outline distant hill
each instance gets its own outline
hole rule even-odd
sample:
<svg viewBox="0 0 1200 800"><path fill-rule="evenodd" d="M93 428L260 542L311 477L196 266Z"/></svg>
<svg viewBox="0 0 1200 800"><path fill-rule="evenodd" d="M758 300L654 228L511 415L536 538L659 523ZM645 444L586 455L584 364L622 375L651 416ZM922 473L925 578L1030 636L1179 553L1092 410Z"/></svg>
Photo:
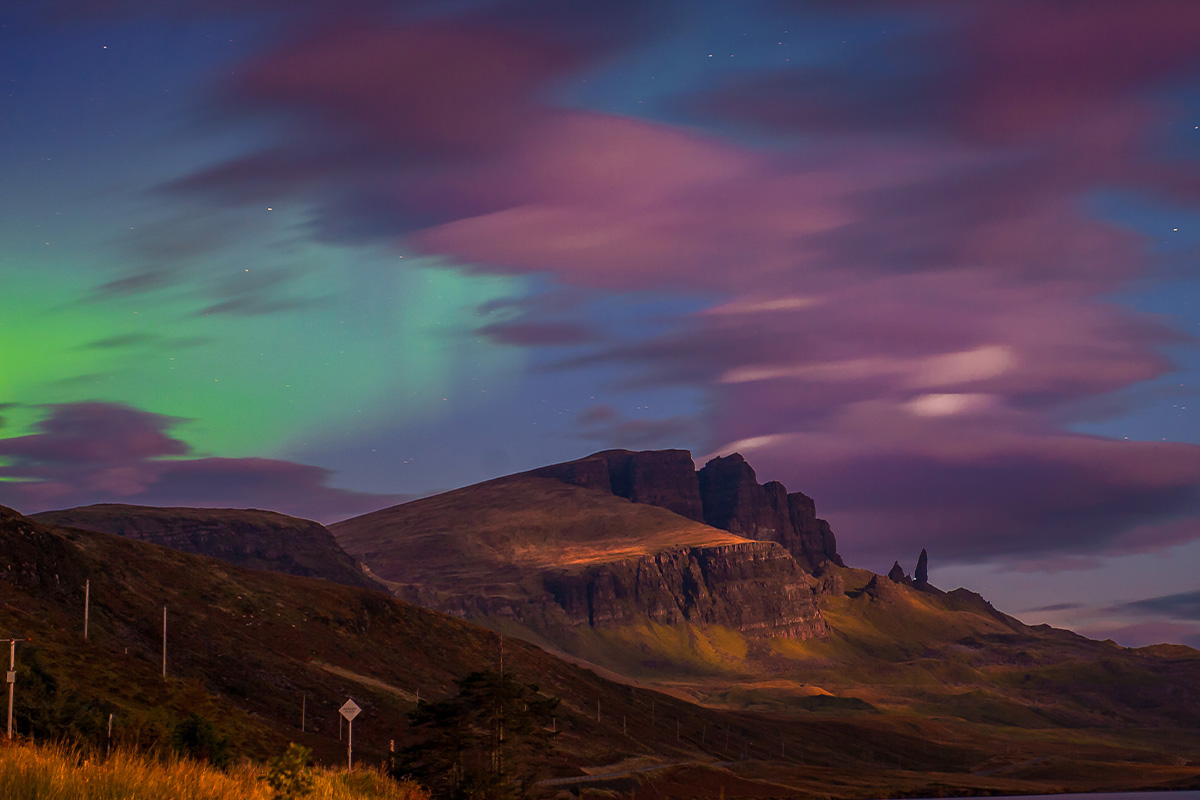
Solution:
<svg viewBox="0 0 1200 800"><path fill-rule="evenodd" d="M814 581L779 543L748 540L659 508L547 478L520 474L400 505L332 525L331 529L345 550L363 561L400 595L437 609L465 617L508 619L568 650L579 629L608 628L637 623L721 625L753 636L799 638L824 635L825 628L814 600Z"/></svg>
<svg viewBox="0 0 1200 800"><path fill-rule="evenodd" d="M357 563L343 551L330 532L318 523L269 511L228 509L155 507L115 504L100 504L32 515L34 519L53 525L114 534L162 545L186 552L214 557L238 566L324 579L350 586L379 589L381 585L365 575Z"/></svg>

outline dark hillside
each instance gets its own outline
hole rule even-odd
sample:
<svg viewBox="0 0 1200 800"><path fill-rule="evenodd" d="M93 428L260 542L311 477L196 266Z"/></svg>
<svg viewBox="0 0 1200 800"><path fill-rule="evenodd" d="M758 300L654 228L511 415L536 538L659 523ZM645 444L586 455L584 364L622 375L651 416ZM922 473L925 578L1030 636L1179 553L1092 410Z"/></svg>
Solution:
<svg viewBox="0 0 1200 800"><path fill-rule="evenodd" d="M341 549L330 532L318 523L273 512L254 509L223 509L155 507L113 504L100 504L37 514L31 517L51 525L115 534L158 544L198 555L211 556L241 567L319 578L362 588L379 589L379 585L364 574L356 562Z"/></svg>

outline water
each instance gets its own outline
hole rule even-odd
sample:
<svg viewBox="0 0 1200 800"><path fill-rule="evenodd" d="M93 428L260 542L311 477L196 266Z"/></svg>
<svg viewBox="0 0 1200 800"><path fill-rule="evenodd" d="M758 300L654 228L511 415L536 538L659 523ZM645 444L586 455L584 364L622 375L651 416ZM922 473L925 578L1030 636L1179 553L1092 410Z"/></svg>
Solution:
<svg viewBox="0 0 1200 800"><path fill-rule="evenodd" d="M1188 790L1186 791L1160 791L1093 793L1007 796L997 796L988 798L988 800L1200 800L1200 791ZM926 798L922 800L945 800L937 798Z"/></svg>

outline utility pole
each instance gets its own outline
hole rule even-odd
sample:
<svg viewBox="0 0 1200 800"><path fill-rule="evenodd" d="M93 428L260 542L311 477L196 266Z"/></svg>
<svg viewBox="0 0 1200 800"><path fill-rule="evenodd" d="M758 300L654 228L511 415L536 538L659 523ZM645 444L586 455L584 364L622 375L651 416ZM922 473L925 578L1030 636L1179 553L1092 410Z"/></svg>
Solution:
<svg viewBox="0 0 1200 800"><path fill-rule="evenodd" d="M7 680L9 692L7 723L7 739L12 740L13 724L13 710L14 692L16 676L15 665L15 646L18 641L32 641L28 636L23 639L14 638L7 639L10 645L10 665L7 674Z"/></svg>
<svg viewBox="0 0 1200 800"><path fill-rule="evenodd" d="M302 733L305 732L306 712L306 694L302 693L302 710L301 729Z"/></svg>
<svg viewBox="0 0 1200 800"><path fill-rule="evenodd" d="M83 636L86 641L88 638L88 630L90 598L90 579L85 581L85 594L84 617L84 623Z"/></svg>

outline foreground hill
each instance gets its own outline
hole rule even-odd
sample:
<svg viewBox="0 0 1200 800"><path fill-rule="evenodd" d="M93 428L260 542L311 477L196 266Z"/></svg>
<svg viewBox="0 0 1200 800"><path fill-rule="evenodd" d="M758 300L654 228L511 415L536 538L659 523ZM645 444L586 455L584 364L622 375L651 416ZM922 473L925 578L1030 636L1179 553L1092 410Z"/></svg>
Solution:
<svg viewBox="0 0 1200 800"><path fill-rule="evenodd" d="M259 510L153 507L117 504L99 504L32 515L34 519L53 525L114 534L150 542L186 552L213 557L243 567L325 579L351 586L378 589L380 585L365 575L356 562L339 547L331 533L318 523L273 512Z"/></svg>
<svg viewBox="0 0 1200 800"><path fill-rule="evenodd" d="M202 716L233 741L234 752L259 757L278 753L290 739L311 747L328 763L344 758L335 709L350 695L365 709L355 723L355 753L367 762L383 760L390 739L399 747L412 740L406 717L417 698L447 695L457 676L496 664L502 642L489 631L374 592L307 578L253 571L131 539L42 524L0 508L0 626L33 639L18 646L17 731L43 737L67 728L101 741L108 714L113 713L115 742L144 747L162 741L189 713ZM505 667L539 684L543 692L563 699L552 725L559 731L548 763L566 788L587 786L641 796L843 797L928 796L968 792L1001 794L1184 785L1200 774L1178 753L1195 745L1195 735L1177 728L1163 732L1164 744L1087 729L1021 729L903 713L866 713L836 708L738 708L736 697L708 707L634 685L613 682L521 642L505 643ZM168 678L161 676L162 605L169 607ZM90 638L82 638L83 581L91 580ZM766 646L808 647L833 638L753 640ZM1148 656L1145 673L1180 680L1156 671L1162 662Z"/></svg>

